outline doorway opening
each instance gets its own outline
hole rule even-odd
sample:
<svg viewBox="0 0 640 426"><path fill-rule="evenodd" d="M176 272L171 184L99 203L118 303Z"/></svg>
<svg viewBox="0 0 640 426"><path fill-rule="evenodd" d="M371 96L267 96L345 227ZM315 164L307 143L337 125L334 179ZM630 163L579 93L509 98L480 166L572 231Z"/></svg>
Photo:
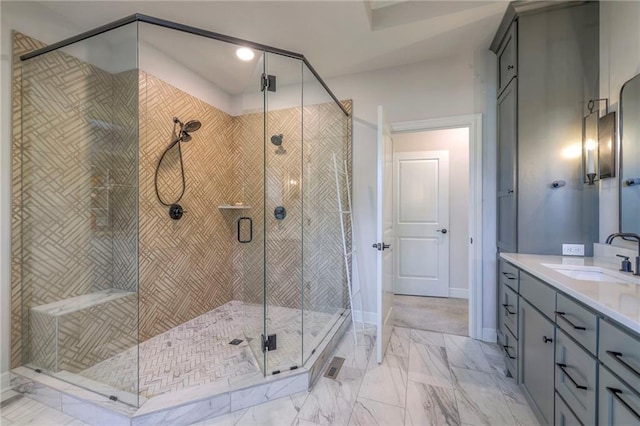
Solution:
<svg viewBox="0 0 640 426"><path fill-rule="evenodd" d="M481 234L481 115L392 124L393 143L393 160L394 260L394 284L395 326L470 336L477 339L482 338Z"/></svg>

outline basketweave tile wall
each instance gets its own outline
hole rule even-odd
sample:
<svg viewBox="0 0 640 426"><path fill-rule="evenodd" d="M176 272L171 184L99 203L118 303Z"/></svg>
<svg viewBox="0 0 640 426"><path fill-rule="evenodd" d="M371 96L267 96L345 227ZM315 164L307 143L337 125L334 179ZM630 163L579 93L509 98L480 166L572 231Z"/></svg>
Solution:
<svg viewBox="0 0 640 426"><path fill-rule="evenodd" d="M87 292L86 284L100 277L105 281L92 284L91 291L109 287L135 291L136 267L140 277L140 337L142 341L234 299L262 304L263 256L263 128L262 113L233 117L148 74L136 70L112 75L61 53L44 55L42 74L53 73L59 78L83 84L97 94L95 107L89 94L72 89L75 105L101 122L87 129L67 119L56 105L35 97L43 115L58 117L57 126L30 127L28 138L21 135L20 61L16 59L13 82L14 134L14 196L12 286L12 366L19 366L29 359L28 352L22 357L23 324L28 324L28 309L21 312L20 295L27 307ZM268 142L269 185L286 189L280 196L290 213L285 224L269 223L268 249L269 304L291 307L300 307L300 256L301 197L291 180L300 181L300 170L305 166L305 227L305 308L330 311L346 306L346 293L335 201L335 186L330 153L337 150L351 162L351 124L331 102L307 107L269 112L269 124L286 135L287 155L276 155ZM70 181L92 183L80 186L69 202L81 205L90 190L89 216L78 215L60 220L68 229L60 229L60 236L78 232L82 243L73 249L85 250L87 229L96 235L90 240L89 258L76 262L77 268L69 270L70 258L52 256L38 266L44 268L22 283L20 245L20 143L28 144L32 136L42 145L55 144L55 138L70 137L64 145L92 158L89 170L78 155L76 175ZM170 221L164 208L156 201L152 178L159 155L171 139L173 115L185 120L198 119L204 124L183 151L187 184L183 205L187 212L181 222ZM242 245L235 242L235 222L240 215L236 212L219 212L215 206L240 200L253 207L254 244ZM170 199L181 191L175 149L168 154L158 176L163 197ZM18 33L13 41L15 58L43 45ZM52 179L43 177L32 193L44 202L60 195L58 191L42 185ZM300 154L300 116L304 116L305 148L306 156L304 166ZM113 148L106 153L93 151L96 143L108 137ZM41 295L39 281L52 278L61 285L49 286L50 294ZM108 198L96 190L107 181ZM89 277L81 275L98 266L103 268ZM99 90L86 82L96 80L105 87ZM139 226L139 255L137 251L136 226ZM81 72L82 78L70 78L74 72ZM139 127L136 134L136 111L139 116ZM140 183L139 198L136 194L137 178ZM32 229L38 237L44 230Z"/></svg>

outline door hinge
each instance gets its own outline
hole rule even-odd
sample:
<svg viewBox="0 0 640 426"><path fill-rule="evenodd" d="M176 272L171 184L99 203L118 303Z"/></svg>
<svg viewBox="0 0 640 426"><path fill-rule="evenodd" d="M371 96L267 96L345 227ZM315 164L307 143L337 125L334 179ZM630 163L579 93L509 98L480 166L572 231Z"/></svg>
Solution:
<svg viewBox="0 0 640 426"><path fill-rule="evenodd" d="M277 341L276 334L271 334L266 337L262 334L262 340L263 344L262 349L263 352L269 351L273 351L277 349Z"/></svg>
<svg viewBox="0 0 640 426"><path fill-rule="evenodd" d="M276 76L274 75L262 74L261 79L261 91L264 91L266 89L270 92L276 92Z"/></svg>

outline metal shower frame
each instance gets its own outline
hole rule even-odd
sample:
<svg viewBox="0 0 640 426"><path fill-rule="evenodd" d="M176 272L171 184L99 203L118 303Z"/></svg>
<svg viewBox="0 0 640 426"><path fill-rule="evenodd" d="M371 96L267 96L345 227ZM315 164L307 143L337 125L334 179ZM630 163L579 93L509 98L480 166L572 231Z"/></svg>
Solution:
<svg viewBox="0 0 640 426"><path fill-rule="evenodd" d="M21 61L25 61L41 55L109 31L134 22L142 22L166 28L225 42L248 47L266 52L301 60L308 68L347 117L351 116L346 109L340 102L324 81L302 53L301 54L230 36L195 27L182 24L142 14L136 13L93 29L55 43L20 56Z"/></svg>

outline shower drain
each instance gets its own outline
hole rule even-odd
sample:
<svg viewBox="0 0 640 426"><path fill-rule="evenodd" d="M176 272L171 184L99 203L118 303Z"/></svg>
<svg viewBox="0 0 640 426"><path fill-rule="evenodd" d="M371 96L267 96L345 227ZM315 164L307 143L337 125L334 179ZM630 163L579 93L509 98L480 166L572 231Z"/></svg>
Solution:
<svg viewBox="0 0 640 426"><path fill-rule="evenodd" d="M343 364L345 360L345 358L339 357L333 357L326 371L325 372L324 377L335 379L339 373Z"/></svg>

